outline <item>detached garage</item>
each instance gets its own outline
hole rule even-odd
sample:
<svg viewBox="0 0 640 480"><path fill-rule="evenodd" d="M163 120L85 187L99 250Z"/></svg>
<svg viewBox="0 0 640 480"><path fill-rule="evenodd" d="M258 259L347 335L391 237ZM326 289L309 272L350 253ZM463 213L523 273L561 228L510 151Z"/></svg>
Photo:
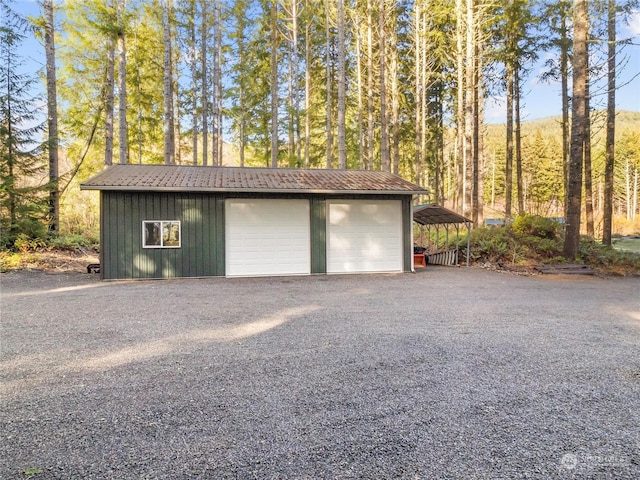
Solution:
<svg viewBox="0 0 640 480"><path fill-rule="evenodd" d="M105 279L328 274L378 272L407 272L413 269L412 195L428 193L416 185L390 173L374 171L280 169L162 165L113 165L80 186L85 190L99 190L101 195L101 275Z"/></svg>

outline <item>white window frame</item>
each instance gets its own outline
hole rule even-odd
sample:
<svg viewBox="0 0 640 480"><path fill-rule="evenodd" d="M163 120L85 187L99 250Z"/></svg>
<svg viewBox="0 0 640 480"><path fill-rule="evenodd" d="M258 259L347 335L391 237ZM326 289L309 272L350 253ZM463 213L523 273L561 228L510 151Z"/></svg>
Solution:
<svg viewBox="0 0 640 480"><path fill-rule="evenodd" d="M144 220L142 223L142 244L143 248L181 248L181 222L178 220ZM168 242L168 238L165 237L165 228L171 228L176 224L178 232L177 244L172 244L175 242ZM158 232L159 236L157 243L148 243L148 235L149 229L146 225L152 225L155 224L159 230Z"/></svg>

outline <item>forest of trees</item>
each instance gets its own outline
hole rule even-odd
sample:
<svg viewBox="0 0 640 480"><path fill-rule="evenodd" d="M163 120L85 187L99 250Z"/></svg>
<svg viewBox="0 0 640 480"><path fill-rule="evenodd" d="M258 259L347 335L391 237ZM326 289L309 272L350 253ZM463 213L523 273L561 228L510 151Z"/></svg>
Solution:
<svg viewBox="0 0 640 480"><path fill-rule="evenodd" d="M80 196L77 184L111 163L162 163L310 168L376 169L394 172L429 189L432 196L418 200L443 204L482 224L485 217L511 217L524 212L583 220L582 232L610 243L613 217L634 224L639 213L640 113L615 111L616 80L623 69L639 70L629 59L634 39L618 38L618 29L638 5L637 0L512 0L504 2L477 0L39 0L40 14L25 18L16 13L11 0L0 0L1 103L0 108L0 214L3 231L27 231L34 219L45 219L49 229L86 230L95 226L97 207ZM542 122L523 122L522 114L527 97L526 84L535 63L548 58L542 80L562 85L557 101L563 117ZM40 72L25 72L19 46L29 35L40 39L47 63ZM506 126L487 125L484 119L485 98L505 97Z"/></svg>

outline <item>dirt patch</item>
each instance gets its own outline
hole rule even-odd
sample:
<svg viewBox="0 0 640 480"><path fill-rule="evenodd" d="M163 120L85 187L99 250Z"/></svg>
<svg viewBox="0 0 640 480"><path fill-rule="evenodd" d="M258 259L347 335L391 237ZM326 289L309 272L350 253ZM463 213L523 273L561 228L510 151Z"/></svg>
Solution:
<svg viewBox="0 0 640 480"><path fill-rule="evenodd" d="M95 250L89 249L82 249L76 251L56 250L22 253L0 252L0 271L4 272L21 269L30 270L40 270L49 273L69 273L73 272L82 273L86 273L88 264L99 263L99 254Z"/></svg>

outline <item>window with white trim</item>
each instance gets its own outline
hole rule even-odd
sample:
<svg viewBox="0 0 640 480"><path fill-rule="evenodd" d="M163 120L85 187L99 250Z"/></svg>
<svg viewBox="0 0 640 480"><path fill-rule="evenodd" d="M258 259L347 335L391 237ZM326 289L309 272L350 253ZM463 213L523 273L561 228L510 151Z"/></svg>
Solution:
<svg viewBox="0 0 640 480"><path fill-rule="evenodd" d="M176 220L166 221L152 220L154 221L142 221L142 230L143 248L181 248L181 222Z"/></svg>

